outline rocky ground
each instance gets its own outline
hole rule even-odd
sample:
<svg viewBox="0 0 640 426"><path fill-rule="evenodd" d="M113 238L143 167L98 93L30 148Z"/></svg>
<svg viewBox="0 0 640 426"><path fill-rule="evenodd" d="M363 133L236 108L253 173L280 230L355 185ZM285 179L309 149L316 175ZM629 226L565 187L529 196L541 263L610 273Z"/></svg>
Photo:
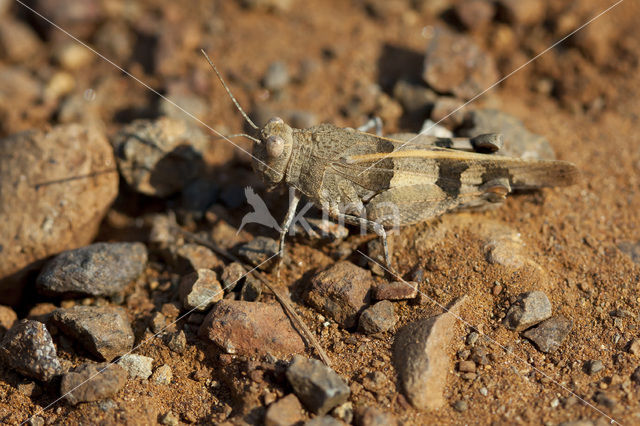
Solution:
<svg viewBox="0 0 640 426"><path fill-rule="evenodd" d="M497 424L599 425L640 423L640 240L639 59L638 2L625 0L549 51L545 50L611 6L613 1L462 0L458 1L383 0L335 1L268 0L172 2L166 1L76 0L70 4L49 0L21 3L0 0L0 419L5 424L266 424L270 425ZM252 223L241 228L243 215L251 211L243 189L250 185L280 220L287 208L287 190L268 192L251 167L251 142L239 137L227 142L217 136L249 130L202 56L201 47L211 55L239 101L259 125L276 114L300 129L324 122L355 128L376 115L384 121L383 133L416 132L439 121L438 134L468 137L496 131L504 134L504 154L528 158L559 159L575 163L582 175L575 186L515 194L496 210L446 215L432 222L406 227L389 238L398 276L389 276L374 260L380 257L380 243L334 224L325 239L300 233L289 239L280 277L274 272L277 232Z"/></svg>

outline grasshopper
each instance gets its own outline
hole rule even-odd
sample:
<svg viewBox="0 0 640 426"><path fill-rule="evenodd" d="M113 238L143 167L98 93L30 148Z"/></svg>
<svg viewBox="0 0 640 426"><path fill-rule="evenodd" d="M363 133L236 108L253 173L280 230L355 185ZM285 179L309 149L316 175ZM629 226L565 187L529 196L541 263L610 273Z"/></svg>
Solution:
<svg viewBox="0 0 640 426"><path fill-rule="evenodd" d="M253 167L270 189L284 184L295 189L280 231L280 255L282 260L286 234L295 216L298 204L303 196L334 218L342 222L360 226L376 233L381 240L387 267L393 271L387 241L387 228L410 225L438 217L446 212L463 209L480 209L502 203L507 195L514 190L525 190L574 184L579 174L577 168L570 162L551 160L531 160L495 155L501 144L501 135L489 134L470 139L456 138L441 138L419 135L395 139L324 123L307 129L293 128L277 117L271 119L261 129L253 123L235 99L214 64L202 51L237 108L251 127L258 132L253 151Z"/></svg>

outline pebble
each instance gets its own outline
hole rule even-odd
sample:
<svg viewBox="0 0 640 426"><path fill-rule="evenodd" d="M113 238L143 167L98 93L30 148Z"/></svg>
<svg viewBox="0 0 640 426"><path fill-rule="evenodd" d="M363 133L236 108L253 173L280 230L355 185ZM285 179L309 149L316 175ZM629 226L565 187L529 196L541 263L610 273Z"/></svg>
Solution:
<svg viewBox="0 0 640 426"><path fill-rule="evenodd" d="M322 416L317 416L312 419L305 424L305 426L345 426L347 424L333 417L328 415Z"/></svg>
<svg viewBox="0 0 640 426"><path fill-rule="evenodd" d="M247 276L241 290L240 296L240 300L248 301L253 302L257 301L260 297L262 293L263 287L262 282L258 280L258 279L251 275L247 275Z"/></svg>
<svg viewBox="0 0 640 426"><path fill-rule="evenodd" d="M35 416L31 418L30 418L27 423L30 426L43 426L46 424L45 419L39 416Z"/></svg>
<svg viewBox="0 0 640 426"><path fill-rule="evenodd" d="M359 426L398 426L399 424L397 418L390 413L383 411L376 407L372 406L368 406L364 407L360 407L356 410L355 417Z"/></svg>
<svg viewBox="0 0 640 426"><path fill-rule="evenodd" d="M214 306L205 319L199 330L200 337L213 342L228 353L241 355L266 354L283 354L302 353L305 348L304 342L279 304L274 304L229 300L223 299Z"/></svg>
<svg viewBox="0 0 640 426"><path fill-rule="evenodd" d="M497 2L498 14L503 20L511 24L518 25L534 25L539 23L545 18L546 8L546 4L537 0L498 0Z"/></svg>
<svg viewBox="0 0 640 426"><path fill-rule="evenodd" d="M465 112L463 108L465 102L454 97L444 96L440 96L432 106L430 117L434 122L438 123L446 128L455 128L459 126L463 123L465 116Z"/></svg>
<svg viewBox="0 0 640 426"><path fill-rule="evenodd" d="M40 262L54 254L89 244L94 238L106 212L118 193L118 173L98 173L113 169L115 163L111 146L102 132L95 129L74 124L56 126L47 131L25 131L0 140L0 221L3 225L0 229L0 303L12 305L17 302L30 273L42 266ZM94 175L80 180L67 178Z"/></svg>
<svg viewBox="0 0 640 426"><path fill-rule="evenodd" d="M293 388L295 393L309 411L318 414L324 414L333 408L346 402L350 394L350 389L339 375L320 361L313 359L309 359L296 354L286 372L286 377Z"/></svg>
<svg viewBox="0 0 640 426"><path fill-rule="evenodd" d="M640 367L637 367L631 375L630 379L637 383L640 383Z"/></svg>
<svg viewBox="0 0 640 426"><path fill-rule="evenodd" d="M503 323L508 329L516 331L522 331L551 317L552 312L551 308L551 304L545 293L541 291L534 291L523 293L518 296L518 300L514 303L508 311Z"/></svg>
<svg viewBox="0 0 640 426"><path fill-rule="evenodd" d="M160 422L162 425L169 426L178 426L179 424L179 420L178 416L171 412L166 413L160 417Z"/></svg>
<svg viewBox="0 0 640 426"><path fill-rule="evenodd" d="M503 112L492 109L476 109L468 113L465 122L465 126L461 131L461 136L474 137L484 134L497 133L502 134L504 145L499 152L504 155L529 159L555 159L555 154L548 140L542 136L530 132L518 118Z"/></svg>
<svg viewBox="0 0 640 426"><path fill-rule="evenodd" d="M153 373L152 378L153 382L159 385L168 385L171 383L173 376L172 370L170 366L165 364L156 369Z"/></svg>
<svg viewBox="0 0 640 426"><path fill-rule="evenodd" d="M14 325L17 320L17 315L13 309L7 306L0 305L0 339L2 338L6 331L10 329Z"/></svg>
<svg viewBox="0 0 640 426"><path fill-rule="evenodd" d="M310 289L307 295L307 302L324 315L332 319L344 328L350 328L355 326L360 312L364 310L370 303L370 296L373 280L369 272L347 261L339 261L328 269L315 275L311 281Z"/></svg>
<svg viewBox="0 0 640 426"><path fill-rule="evenodd" d="M341 421L347 424L351 424L353 420L354 415L353 408L353 404L350 402L346 402L334 408L331 412L332 416Z"/></svg>
<svg viewBox="0 0 640 426"><path fill-rule="evenodd" d="M132 348L134 343L134 334L124 309L112 306L75 306L67 309L59 309L53 312L50 322L57 327L64 333L79 343L89 352L101 360L110 361L117 357L129 352Z"/></svg>
<svg viewBox="0 0 640 426"><path fill-rule="evenodd" d="M248 273L242 264L237 262L232 262L224 267L220 278L222 282L223 287L226 293L231 292L243 278Z"/></svg>
<svg viewBox="0 0 640 426"><path fill-rule="evenodd" d="M465 361L460 361L458 365L458 370L461 372L469 372L474 373L476 370L476 364L472 361L467 361L469 360Z"/></svg>
<svg viewBox="0 0 640 426"><path fill-rule="evenodd" d="M264 426L288 426L297 424L303 420L303 415L302 406L295 394L290 394L271 404L267 409L264 420Z"/></svg>
<svg viewBox="0 0 640 426"><path fill-rule="evenodd" d="M6 364L23 375L47 382L62 372L62 367L58 358L51 336L43 323L32 320L23 319L13 326L5 335L0 344L0 355Z"/></svg>
<svg viewBox="0 0 640 426"><path fill-rule="evenodd" d="M42 43L36 33L31 27L20 21L9 17L3 17L0 22L0 57L3 61L20 63L28 60L37 55L42 47Z"/></svg>
<svg viewBox="0 0 640 426"><path fill-rule="evenodd" d="M268 270L277 264L277 256L274 255L279 252L279 243L275 239L267 237L260 236L255 238L251 241L241 246L238 250L238 255L247 260L252 266L259 266L259 269L264 270ZM266 259L270 259L268 263Z"/></svg>
<svg viewBox="0 0 640 426"><path fill-rule="evenodd" d="M181 273L185 274L202 269L214 269L223 265L223 263L213 251L207 247L196 244L185 244L180 246L174 251L177 259L176 269Z"/></svg>
<svg viewBox="0 0 640 426"><path fill-rule="evenodd" d="M187 342L186 340L186 336L183 330L181 330L176 333L171 334L166 337L166 343L169 348L174 352L179 354L183 354L186 349Z"/></svg>
<svg viewBox="0 0 640 426"><path fill-rule="evenodd" d="M146 356L135 354L125 354L118 360L117 364L119 365L128 372L130 379L138 378L145 380L151 376L154 359Z"/></svg>
<svg viewBox="0 0 640 426"><path fill-rule="evenodd" d="M366 334L375 334L385 332L394 327L398 320L393 303L387 300L383 300L365 309L361 314L359 318L359 329Z"/></svg>
<svg viewBox="0 0 640 426"><path fill-rule="evenodd" d="M465 100L469 100L497 81L499 76L494 60L468 37L454 33L443 27L437 27L428 43L424 61L423 78L428 85L439 93L447 94L451 93L456 97Z"/></svg>
<svg viewBox="0 0 640 426"><path fill-rule="evenodd" d="M633 355L640 357L640 339L636 338L634 338L629 342L628 347L628 352Z"/></svg>
<svg viewBox="0 0 640 426"><path fill-rule="evenodd" d="M262 82L265 89L272 91L278 91L283 89L289 84L290 80L290 75L286 64L282 61L275 61L270 64L263 78Z"/></svg>
<svg viewBox="0 0 640 426"><path fill-rule="evenodd" d="M186 185L200 175L204 167L203 156L210 141L209 137L197 127L188 125L185 121L166 117L162 117L156 120L137 120L123 127L115 137L113 143L117 156L117 160L120 172L127 184L138 192L151 196L166 197L181 191Z"/></svg>
<svg viewBox="0 0 640 426"><path fill-rule="evenodd" d="M459 400L455 402L453 406L454 409L459 412L463 412L467 410L468 408L468 404L466 401L462 400Z"/></svg>
<svg viewBox="0 0 640 426"><path fill-rule="evenodd" d="M418 293L418 282L395 281L393 282L384 283L376 287L374 291L374 298L377 300L399 300L414 299Z"/></svg>
<svg viewBox="0 0 640 426"><path fill-rule="evenodd" d="M189 311L193 310L201 312L205 312L214 304L223 298L224 294L222 287L217 278L215 272L209 269L199 269L196 271L183 277L180 282L179 289L179 295L184 308Z"/></svg>
<svg viewBox="0 0 640 426"><path fill-rule="evenodd" d="M476 343L479 337L480 336L478 332L474 331L471 331L467 336L465 341L467 345L472 346Z"/></svg>
<svg viewBox="0 0 640 426"><path fill-rule="evenodd" d="M590 375L596 374L604 369L604 366L601 360L592 360L587 362L586 367L587 373Z"/></svg>
<svg viewBox="0 0 640 426"><path fill-rule="evenodd" d="M593 398L595 402L604 406L610 410L614 410L619 402L613 396L608 394L604 392L596 392Z"/></svg>
<svg viewBox="0 0 640 426"><path fill-rule="evenodd" d="M455 4L454 11L461 24L466 28L470 30L474 30L486 27L486 25L490 23L494 16L495 11L494 3L486 0L465 0Z"/></svg>
<svg viewBox="0 0 640 426"><path fill-rule="evenodd" d="M413 115L423 120L427 112L435 102L438 96L434 91L421 84L413 84L405 80L399 80L395 85L393 91L393 95L401 104L403 108L408 114Z"/></svg>
<svg viewBox="0 0 640 426"><path fill-rule="evenodd" d="M455 301L447 313L409 323L397 332L393 347L393 362L398 373L400 388L411 404L419 410L437 409L445 404L443 393L448 371L451 367L450 345L457 316L465 303L466 297Z"/></svg>
<svg viewBox="0 0 640 426"><path fill-rule="evenodd" d="M617 247L624 253L636 264L640 264L640 241L623 241L618 243Z"/></svg>
<svg viewBox="0 0 640 426"><path fill-rule="evenodd" d="M114 396L125 384L127 379L127 372L118 365L104 363L102 364L84 364L69 372L63 376L60 388L61 393L69 404L74 405L83 402L87 402L96 401Z"/></svg>
<svg viewBox="0 0 640 426"><path fill-rule="evenodd" d="M84 247L63 252L47 263L36 280L37 287L40 292L49 296L111 296L121 292L144 272L148 257L147 250L144 244L137 242L133 243L123 242L121 243L97 243Z"/></svg>
<svg viewBox="0 0 640 426"><path fill-rule="evenodd" d="M563 316L555 316L530 329L523 333L524 337L532 341L539 350L545 353L555 352L572 329L572 321Z"/></svg>

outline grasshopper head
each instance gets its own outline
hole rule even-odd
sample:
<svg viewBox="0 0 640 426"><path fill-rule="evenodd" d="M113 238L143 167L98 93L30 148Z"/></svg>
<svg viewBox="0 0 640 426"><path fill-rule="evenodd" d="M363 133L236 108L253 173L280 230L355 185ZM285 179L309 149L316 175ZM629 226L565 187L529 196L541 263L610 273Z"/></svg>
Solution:
<svg viewBox="0 0 640 426"><path fill-rule="evenodd" d="M291 156L293 145L293 130L280 118L275 117L269 120L260 131L260 135L261 143L254 145L253 153L254 157L253 166L255 170L270 187L274 187L284 179L287 165Z"/></svg>

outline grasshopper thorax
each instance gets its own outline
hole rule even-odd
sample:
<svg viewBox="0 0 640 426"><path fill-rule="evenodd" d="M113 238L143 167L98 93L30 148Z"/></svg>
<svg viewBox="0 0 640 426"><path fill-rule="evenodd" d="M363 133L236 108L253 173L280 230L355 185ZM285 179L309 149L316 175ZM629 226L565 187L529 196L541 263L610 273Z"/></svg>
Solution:
<svg viewBox="0 0 640 426"><path fill-rule="evenodd" d="M260 137L261 143L254 145L253 152L254 158L253 165L254 169L271 189L276 186L285 178L286 169L290 159L293 147L293 129L285 123L281 118L276 117L269 120L260 131Z"/></svg>

